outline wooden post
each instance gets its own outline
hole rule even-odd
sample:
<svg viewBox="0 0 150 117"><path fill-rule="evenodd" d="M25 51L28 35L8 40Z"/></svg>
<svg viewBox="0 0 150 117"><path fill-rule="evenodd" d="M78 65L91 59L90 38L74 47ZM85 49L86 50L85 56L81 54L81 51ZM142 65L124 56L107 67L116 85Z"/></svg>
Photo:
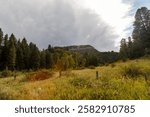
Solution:
<svg viewBox="0 0 150 117"><path fill-rule="evenodd" d="M14 76L14 80L16 80L16 73Z"/></svg>
<svg viewBox="0 0 150 117"><path fill-rule="evenodd" d="M147 73L144 73L145 80L147 83L148 78Z"/></svg>
<svg viewBox="0 0 150 117"><path fill-rule="evenodd" d="M96 72L96 79L100 78L99 77L99 74L97 70Z"/></svg>
<svg viewBox="0 0 150 117"><path fill-rule="evenodd" d="M60 70L59 73L59 77L63 76L62 75L62 70Z"/></svg>
<svg viewBox="0 0 150 117"><path fill-rule="evenodd" d="M15 81L17 76L16 74L16 70L13 71L14 73L13 72L14 78Z"/></svg>

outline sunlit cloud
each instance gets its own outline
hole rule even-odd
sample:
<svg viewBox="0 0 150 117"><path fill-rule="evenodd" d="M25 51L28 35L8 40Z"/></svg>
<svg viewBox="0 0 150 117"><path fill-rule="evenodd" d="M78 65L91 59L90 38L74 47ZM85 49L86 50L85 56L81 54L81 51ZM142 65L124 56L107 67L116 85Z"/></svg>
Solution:
<svg viewBox="0 0 150 117"><path fill-rule="evenodd" d="M132 5L132 2L134 1L128 1L124 2L121 0L83 0L82 3L83 6L87 8L89 8L96 12L107 24L114 28L114 32L118 35L119 35L119 37L116 41L118 45L118 40L119 42L121 37L126 37L128 33L132 30L125 30L132 26L132 23L134 19L134 17L129 15L130 10L131 11L133 3ZM79 2L81 1L79 0L78 0Z"/></svg>

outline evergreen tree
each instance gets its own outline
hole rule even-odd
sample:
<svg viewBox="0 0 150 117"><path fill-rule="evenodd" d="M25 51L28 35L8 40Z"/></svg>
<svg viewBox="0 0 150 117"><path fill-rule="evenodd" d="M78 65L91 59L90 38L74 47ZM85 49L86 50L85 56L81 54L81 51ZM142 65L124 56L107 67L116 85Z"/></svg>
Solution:
<svg viewBox="0 0 150 117"><path fill-rule="evenodd" d="M128 48L128 52L127 52L128 54L128 58L132 59L133 57L134 59L133 50L133 43L131 39L131 37L129 37L128 40L128 45L127 43Z"/></svg>
<svg viewBox="0 0 150 117"><path fill-rule="evenodd" d="M52 54L51 54L49 50L46 50L46 68L49 69L47 68L52 68L53 62Z"/></svg>
<svg viewBox="0 0 150 117"><path fill-rule="evenodd" d="M30 53L30 49L28 44L26 38L23 38L22 43L21 41L21 45L23 56L23 61L22 68L25 69L29 69L29 63Z"/></svg>
<svg viewBox="0 0 150 117"><path fill-rule="evenodd" d="M127 45L126 39L122 39L121 41L120 50L120 57L123 59L127 59L128 58Z"/></svg>
<svg viewBox="0 0 150 117"><path fill-rule="evenodd" d="M2 61L1 63L2 55L2 46L3 36L3 32L0 27L0 68L2 65Z"/></svg>
<svg viewBox="0 0 150 117"><path fill-rule="evenodd" d="M30 68L35 70L39 69L40 65L40 53L38 49L35 44L31 43L29 44L30 50Z"/></svg>
<svg viewBox="0 0 150 117"><path fill-rule="evenodd" d="M134 42L136 42L133 44L136 44L136 50L137 50L137 46L140 46L140 49L139 47L141 54L140 52L138 56L143 56L146 52L147 54L147 50L150 50L150 10L149 10L145 7L141 7L143 8L138 9L135 16L134 28L133 32L132 36L133 35ZM137 55L137 52L136 53L134 49L134 51Z"/></svg>
<svg viewBox="0 0 150 117"><path fill-rule="evenodd" d="M2 58L1 56L2 69L7 69L8 65L8 61L9 47L9 43L8 36L7 33L4 37L4 45L2 49Z"/></svg>
<svg viewBox="0 0 150 117"><path fill-rule="evenodd" d="M0 29L0 46L2 46L3 36L3 32L1 28Z"/></svg>
<svg viewBox="0 0 150 117"><path fill-rule="evenodd" d="M16 57L16 68L19 70L23 70L25 65L24 64L24 57L23 59L24 55L23 57L23 51L21 47L21 43L19 39L17 43Z"/></svg>
<svg viewBox="0 0 150 117"><path fill-rule="evenodd" d="M42 68L46 68L46 51L44 49L42 52L41 50L40 57L40 67Z"/></svg>
<svg viewBox="0 0 150 117"><path fill-rule="evenodd" d="M16 54L15 41L16 39L14 35L12 34L10 37L9 42L9 46L8 59L8 63L9 69L14 70L15 70L16 60Z"/></svg>

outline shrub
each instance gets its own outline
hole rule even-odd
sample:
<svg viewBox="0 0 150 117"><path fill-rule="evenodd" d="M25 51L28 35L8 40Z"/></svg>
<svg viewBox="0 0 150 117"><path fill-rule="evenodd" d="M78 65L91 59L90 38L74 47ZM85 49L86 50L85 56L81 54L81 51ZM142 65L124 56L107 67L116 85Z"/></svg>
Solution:
<svg viewBox="0 0 150 117"><path fill-rule="evenodd" d="M78 87L91 87L91 83L86 79L85 78L77 77L78 78L74 77L76 78L70 80L70 82L73 86Z"/></svg>
<svg viewBox="0 0 150 117"><path fill-rule="evenodd" d="M113 62L110 66L113 68L116 66Z"/></svg>
<svg viewBox="0 0 150 117"><path fill-rule="evenodd" d="M109 66L109 63L106 63L105 66Z"/></svg>
<svg viewBox="0 0 150 117"><path fill-rule="evenodd" d="M9 94L3 91L0 91L0 100L9 100L10 98L9 99Z"/></svg>
<svg viewBox="0 0 150 117"><path fill-rule="evenodd" d="M123 58L122 61L123 62L127 62L127 58Z"/></svg>
<svg viewBox="0 0 150 117"><path fill-rule="evenodd" d="M35 72L31 73L28 73L26 76L26 80L29 81L34 81L45 80L51 77L53 73L46 70L43 70Z"/></svg>
<svg viewBox="0 0 150 117"><path fill-rule="evenodd" d="M3 78L13 76L13 72L9 70L4 70L3 72L2 70L0 77Z"/></svg>
<svg viewBox="0 0 150 117"><path fill-rule="evenodd" d="M141 68L138 66L134 64L129 64L129 65L122 68L121 74L126 77L137 77L143 74Z"/></svg>
<svg viewBox="0 0 150 117"><path fill-rule="evenodd" d="M146 81L150 79L150 68L145 68L141 70L143 71L142 72L144 77Z"/></svg>
<svg viewBox="0 0 150 117"><path fill-rule="evenodd" d="M87 68L91 69L95 69L95 66L90 66Z"/></svg>

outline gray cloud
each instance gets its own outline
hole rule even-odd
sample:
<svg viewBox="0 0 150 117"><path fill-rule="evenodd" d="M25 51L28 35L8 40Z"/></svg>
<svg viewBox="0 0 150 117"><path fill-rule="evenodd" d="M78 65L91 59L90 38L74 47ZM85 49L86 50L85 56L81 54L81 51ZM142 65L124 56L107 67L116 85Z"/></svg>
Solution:
<svg viewBox="0 0 150 117"><path fill-rule="evenodd" d="M53 46L63 46L79 44L90 44L94 46L96 48L101 51L114 50L116 50L115 44L115 40L118 36L113 32L113 28L106 24L97 14L92 11L88 9L84 9L75 5L73 0L0 0L0 27L7 33L13 33L18 37L16 38L21 38L26 37L29 43L31 41L35 43L41 48L46 48L49 43Z"/></svg>

